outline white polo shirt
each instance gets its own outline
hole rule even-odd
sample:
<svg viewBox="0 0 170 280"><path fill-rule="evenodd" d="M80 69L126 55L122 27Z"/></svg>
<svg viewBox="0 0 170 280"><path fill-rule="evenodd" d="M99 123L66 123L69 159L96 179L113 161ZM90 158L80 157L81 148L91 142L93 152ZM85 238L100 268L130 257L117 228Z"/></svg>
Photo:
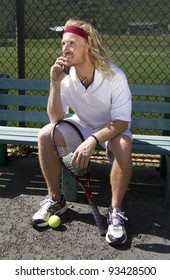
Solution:
<svg viewBox="0 0 170 280"><path fill-rule="evenodd" d="M114 64L110 63L111 68L115 74L113 78L109 79L103 77L101 72L95 69L94 79L93 83L86 89L81 83L75 72L75 68L71 67L69 75L64 78L61 83L61 97L63 109L64 112L67 112L68 108L70 107L76 115L75 119L81 123L94 129L100 129L104 127L112 121L117 120L122 120L131 123L131 94L126 77L123 71Z"/></svg>

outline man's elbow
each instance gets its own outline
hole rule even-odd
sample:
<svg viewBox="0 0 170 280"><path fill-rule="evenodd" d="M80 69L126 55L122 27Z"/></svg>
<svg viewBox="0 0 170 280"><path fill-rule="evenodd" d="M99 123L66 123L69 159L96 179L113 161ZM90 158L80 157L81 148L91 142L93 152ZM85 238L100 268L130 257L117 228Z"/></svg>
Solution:
<svg viewBox="0 0 170 280"><path fill-rule="evenodd" d="M55 124L56 123L62 120L63 120L65 113L64 115L64 111L63 113L57 115L55 114L50 114L48 113L49 118L50 122Z"/></svg>

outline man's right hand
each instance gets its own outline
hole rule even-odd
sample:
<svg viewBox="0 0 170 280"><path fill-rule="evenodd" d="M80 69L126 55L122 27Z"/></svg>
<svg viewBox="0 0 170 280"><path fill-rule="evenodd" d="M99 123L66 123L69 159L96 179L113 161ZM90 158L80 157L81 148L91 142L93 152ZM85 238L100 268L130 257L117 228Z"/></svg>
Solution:
<svg viewBox="0 0 170 280"><path fill-rule="evenodd" d="M63 70L63 65L65 65L65 61L64 57L58 57L53 66L51 67L50 72L50 78L52 82L61 82L66 75L66 74Z"/></svg>

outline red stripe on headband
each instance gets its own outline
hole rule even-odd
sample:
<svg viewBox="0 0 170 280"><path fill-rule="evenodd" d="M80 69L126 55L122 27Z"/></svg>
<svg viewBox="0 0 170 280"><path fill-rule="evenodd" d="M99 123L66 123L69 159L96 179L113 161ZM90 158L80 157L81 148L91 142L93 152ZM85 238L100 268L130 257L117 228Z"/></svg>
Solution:
<svg viewBox="0 0 170 280"><path fill-rule="evenodd" d="M68 33L67 32L76 34L84 38L85 39L89 38L88 37L88 33L83 29L75 26L67 26L64 31L64 33Z"/></svg>

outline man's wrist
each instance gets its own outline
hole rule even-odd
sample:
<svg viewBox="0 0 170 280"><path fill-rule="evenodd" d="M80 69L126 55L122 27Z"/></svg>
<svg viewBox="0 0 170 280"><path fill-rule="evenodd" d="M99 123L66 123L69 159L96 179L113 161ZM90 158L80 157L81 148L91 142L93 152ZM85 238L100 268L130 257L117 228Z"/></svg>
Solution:
<svg viewBox="0 0 170 280"><path fill-rule="evenodd" d="M94 138L96 142L96 147L99 143L99 141L97 137L93 134L91 135L90 136Z"/></svg>

